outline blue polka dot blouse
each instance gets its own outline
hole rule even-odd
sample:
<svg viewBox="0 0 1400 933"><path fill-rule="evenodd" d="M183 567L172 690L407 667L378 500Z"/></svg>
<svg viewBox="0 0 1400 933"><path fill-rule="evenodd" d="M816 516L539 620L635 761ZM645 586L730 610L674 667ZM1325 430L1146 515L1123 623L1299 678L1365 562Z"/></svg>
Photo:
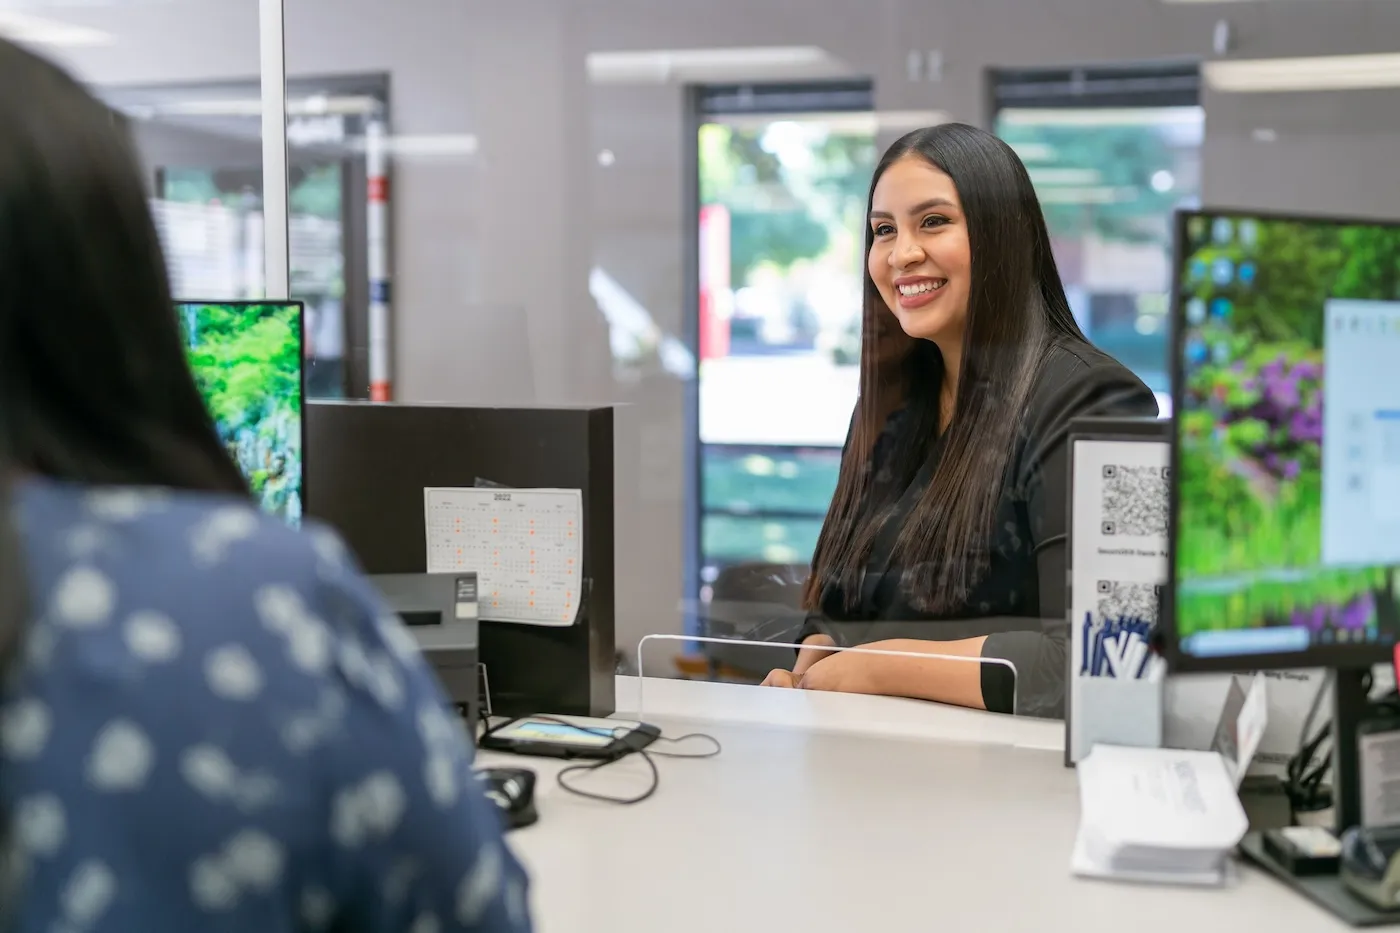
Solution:
<svg viewBox="0 0 1400 933"><path fill-rule="evenodd" d="M528 931L527 877L502 841L499 818L470 775L470 744L408 633L384 608L337 537L324 529L292 530L237 500L152 490L96 489L26 479L17 488L17 519L28 563L32 618L0 709L0 797L9 820L9 849L0 876L18 933L393 931Z"/></svg>

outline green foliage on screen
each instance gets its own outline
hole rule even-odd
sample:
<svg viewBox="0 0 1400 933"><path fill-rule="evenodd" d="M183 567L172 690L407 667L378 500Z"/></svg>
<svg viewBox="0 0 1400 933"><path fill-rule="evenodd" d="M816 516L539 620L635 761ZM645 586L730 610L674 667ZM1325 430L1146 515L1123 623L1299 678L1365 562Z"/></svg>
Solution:
<svg viewBox="0 0 1400 933"><path fill-rule="evenodd" d="M1400 301L1400 232L1390 228L1276 220L1241 220L1224 242L1213 235L1209 217L1189 221L1187 243L1180 258L1181 302L1198 302L1195 323L1187 313L1185 388L1179 418L1178 619L1181 633L1280 624L1363 628L1374 615L1378 593L1393 588L1392 573L1382 568L1332 568L1322 563L1322 431L1325 307L1329 298ZM1228 263L1233 272L1224 283L1215 280L1216 263Z"/></svg>
<svg viewBox="0 0 1400 933"><path fill-rule="evenodd" d="M213 417L218 433L245 476L263 509L296 524L302 513L302 368L299 305L269 304L180 304L177 310L195 380Z"/></svg>

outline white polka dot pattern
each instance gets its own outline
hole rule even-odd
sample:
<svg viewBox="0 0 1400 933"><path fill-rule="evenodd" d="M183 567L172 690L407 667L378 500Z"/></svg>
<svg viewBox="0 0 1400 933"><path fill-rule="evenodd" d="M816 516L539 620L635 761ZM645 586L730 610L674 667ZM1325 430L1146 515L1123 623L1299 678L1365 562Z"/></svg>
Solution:
<svg viewBox="0 0 1400 933"><path fill-rule="evenodd" d="M117 879L110 867L101 861L89 859L79 864L70 877L61 894L63 909L68 921L80 927L89 926L98 920L106 911L117 894Z"/></svg>
<svg viewBox="0 0 1400 933"><path fill-rule="evenodd" d="M217 510L203 522L194 528L191 534L191 549L196 562L203 565L217 564L225 559L231 546L254 536L259 526L258 516L249 506L226 506Z"/></svg>
<svg viewBox="0 0 1400 933"><path fill-rule="evenodd" d="M112 583L104 574L90 567L76 567L68 572L60 581L53 595L52 610L53 620L59 624L75 628L87 628L104 624L113 610L116 594Z"/></svg>
<svg viewBox="0 0 1400 933"><path fill-rule="evenodd" d="M86 490L27 480L19 486L18 518L41 611L25 635L16 686L0 707L0 731L15 857L0 866L25 894L20 928L62 933L139 929L146 933L270 928L309 933L334 929L353 911L370 933L527 933L528 879L501 839L499 818L472 777L465 729L439 690L411 632L378 599L337 536L321 528L301 535L233 500L145 490Z"/></svg>
<svg viewBox="0 0 1400 933"><path fill-rule="evenodd" d="M504 879L502 854L496 845L488 845L479 852L475 862L466 873L459 886L457 900L457 919L468 927L479 924L488 906L501 897Z"/></svg>
<svg viewBox="0 0 1400 933"><path fill-rule="evenodd" d="M335 917L335 900L329 891L319 886L312 886L303 891L300 903L300 917L302 922L309 931L318 931L326 929Z"/></svg>
<svg viewBox="0 0 1400 933"><path fill-rule="evenodd" d="M396 828L403 814L406 801L403 788L397 777L391 773L382 771L372 775L359 784L341 791L334 798L332 803L331 836L334 841L347 848L359 848L371 840L385 838Z"/></svg>
<svg viewBox="0 0 1400 933"><path fill-rule="evenodd" d="M64 808L58 796L52 793L42 793L20 800L14 807L13 819L17 838L28 853L37 856L52 857L57 854L64 843L67 835L67 821Z"/></svg>
<svg viewBox="0 0 1400 933"><path fill-rule="evenodd" d="M240 645L225 645L208 654L205 663L205 672L209 688L214 695L228 700L245 701L256 697L262 688L263 677L259 667L246 648Z"/></svg>
<svg viewBox="0 0 1400 933"><path fill-rule="evenodd" d="M143 611L131 614L124 625L123 635L127 648L133 656L148 663L161 663L171 661L178 655L181 645L179 629L169 617L154 611Z"/></svg>
<svg viewBox="0 0 1400 933"><path fill-rule="evenodd" d="M425 912L418 915L410 928L409 933L440 933L441 929L441 924L436 914L429 912Z"/></svg>
<svg viewBox="0 0 1400 933"><path fill-rule="evenodd" d="M86 778L96 790L108 792L124 792L137 790L144 784L154 763L154 747L144 731L134 723L127 720L114 720L102 728L94 744L87 762Z"/></svg>
<svg viewBox="0 0 1400 933"><path fill-rule="evenodd" d="M16 761L32 760L40 756L46 748L52 728L52 716L46 704L35 698L24 698L7 706L0 718L0 746L3 746L6 757Z"/></svg>

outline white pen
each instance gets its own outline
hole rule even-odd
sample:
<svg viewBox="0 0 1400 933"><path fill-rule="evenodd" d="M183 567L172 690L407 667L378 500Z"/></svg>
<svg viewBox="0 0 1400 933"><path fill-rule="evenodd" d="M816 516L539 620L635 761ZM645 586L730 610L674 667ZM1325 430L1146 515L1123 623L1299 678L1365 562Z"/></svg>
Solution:
<svg viewBox="0 0 1400 933"><path fill-rule="evenodd" d="M1139 638L1133 637L1126 653L1124 668L1125 677L1137 678L1141 676L1144 659L1147 652L1147 644Z"/></svg>

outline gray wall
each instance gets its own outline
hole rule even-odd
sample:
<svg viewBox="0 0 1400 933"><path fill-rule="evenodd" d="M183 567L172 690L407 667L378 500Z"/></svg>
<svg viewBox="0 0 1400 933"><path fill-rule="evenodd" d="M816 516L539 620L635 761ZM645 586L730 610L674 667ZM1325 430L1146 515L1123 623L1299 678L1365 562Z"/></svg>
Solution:
<svg viewBox="0 0 1400 933"><path fill-rule="evenodd" d="M677 630L681 589L683 440L682 387L668 376L613 372L605 330L585 286L592 263L605 267L672 333L683 332L683 93L679 85L589 86L584 59L589 51L746 45L819 45L844 64L837 71L874 77L881 109L939 109L975 123L986 118L986 68L1209 57L1214 21L1227 16L1235 26L1238 55L1245 57L1380 51L1400 33L1400 4L1377 0L1165 4L1155 0L713 0L705 4L655 0L287 0L288 67L293 75L389 72L396 133L473 133L481 140L477 156L401 162L396 168L393 206L397 379L400 398L492 403L493 385L515 400L525 387L537 401L612 401L620 404L617 438L619 644L633 644L644 632ZM1400 93L1360 92L1310 95L1208 95L1203 196L1207 203L1400 216L1393 161L1400 148ZM101 85L248 78L258 73L256 5L246 0L185 0L82 9L46 1L40 13L106 28L121 40L112 47L64 52L86 80ZM939 83L908 80L904 59L911 48L942 50L946 67ZM613 150L616 164L600 167L597 151ZM1257 142L1256 129L1275 130L1275 142Z"/></svg>

